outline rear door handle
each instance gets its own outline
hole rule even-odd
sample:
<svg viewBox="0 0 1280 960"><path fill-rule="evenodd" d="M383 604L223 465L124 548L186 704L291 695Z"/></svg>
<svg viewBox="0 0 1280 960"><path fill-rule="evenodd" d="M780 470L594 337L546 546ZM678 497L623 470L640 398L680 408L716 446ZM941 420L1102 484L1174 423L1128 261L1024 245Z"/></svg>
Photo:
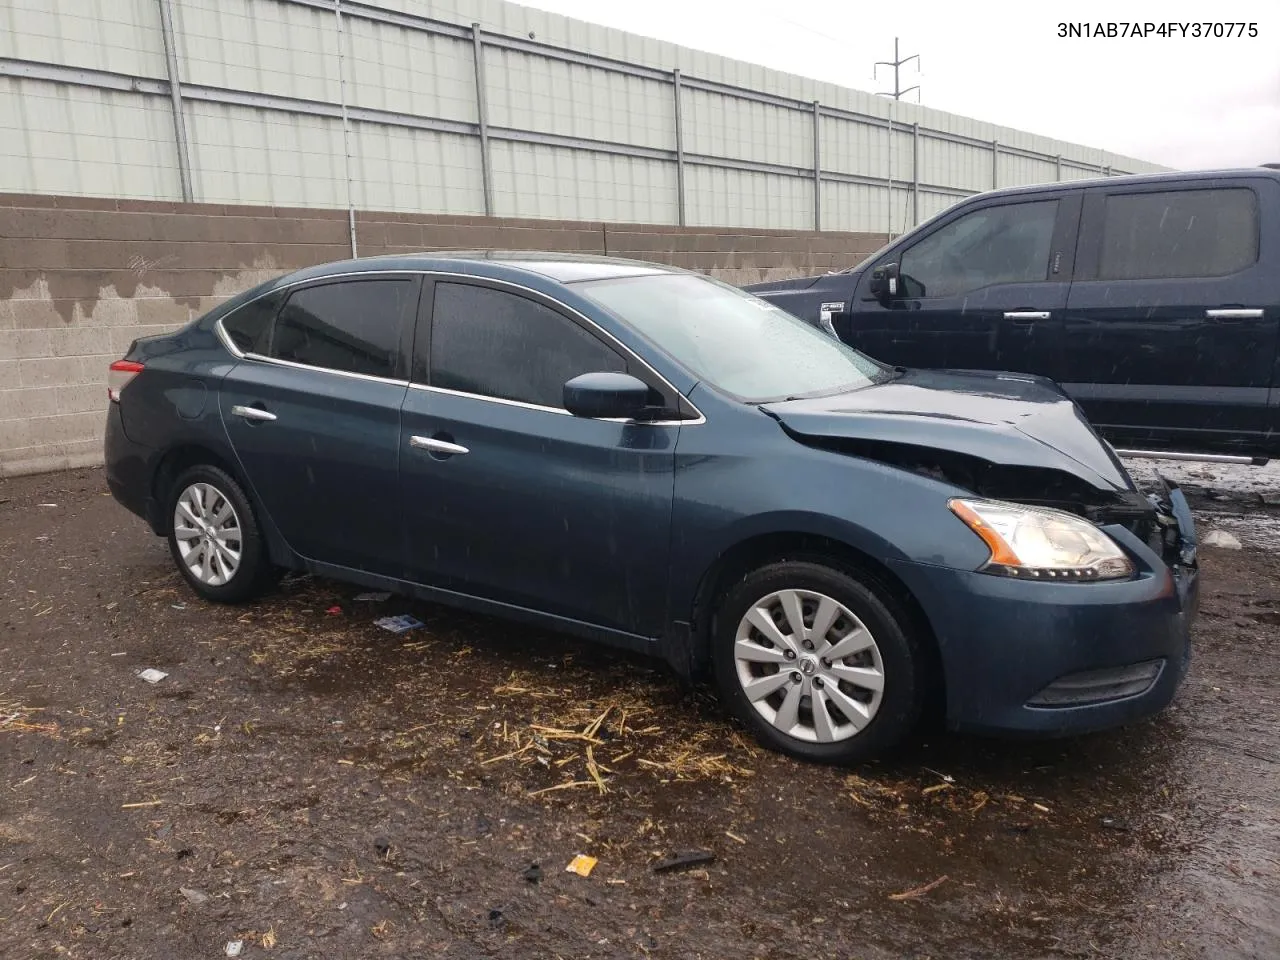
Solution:
<svg viewBox="0 0 1280 960"><path fill-rule="evenodd" d="M1260 308L1221 308L1206 310L1206 317L1210 319L1234 320L1253 319L1261 319L1264 315L1264 310Z"/></svg>
<svg viewBox="0 0 1280 960"><path fill-rule="evenodd" d="M1005 311L1003 317L1008 320L1019 321L1024 322L1038 320L1049 320L1052 314L1048 311Z"/></svg>
<svg viewBox="0 0 1280 960"><path fill-rule="evenodd" d="M277 416L269 411L258 407L239 405L233 405L230 411L232 415L240 417L246 420L266 422L277 420Z"/></svg>
<svg viewBox="0 0 1280 960"><path fill-rule="evenodd" d="M418 436L414 435L410 439L410 445L415 448L423 449L437 453L452 455L463 455L469 453L469 449L464 446L435 438Z"/></svg>

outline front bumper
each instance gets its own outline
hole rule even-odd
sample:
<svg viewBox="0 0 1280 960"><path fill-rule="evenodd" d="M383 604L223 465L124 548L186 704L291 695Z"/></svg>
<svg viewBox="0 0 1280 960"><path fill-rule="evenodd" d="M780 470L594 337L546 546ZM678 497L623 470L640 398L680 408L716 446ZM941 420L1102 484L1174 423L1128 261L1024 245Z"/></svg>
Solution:
<svg viewBox="0 0 1280 960"><path fill-rule="evenodd" d="M938 640L945 680L948 724L956 729L997 734L1066 735L1114 727L1161 711L1173 698L1189 666L1191 624L1198 606L1199 574L1195 562L1195 528L1179 490L1170 491L1179 561L1168 566L1153 550L1123 527L1103 528L1133 557L1139 573L1131 580L1105 583L1043 583L899 561L893 566L923 606Z"/></svg>

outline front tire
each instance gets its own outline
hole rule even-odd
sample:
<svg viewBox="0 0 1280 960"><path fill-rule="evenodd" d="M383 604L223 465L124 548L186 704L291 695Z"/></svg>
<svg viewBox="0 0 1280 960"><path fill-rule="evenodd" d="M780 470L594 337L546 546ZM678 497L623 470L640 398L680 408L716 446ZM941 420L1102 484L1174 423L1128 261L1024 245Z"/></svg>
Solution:
<svg viewBox="0 0 1280 960"><path fill-rule="evenodd" d="M273 571L251 504L239 484L226 471L211 465L198 465L185 470L172 485L167 506L169 547L178 570L200 596L213 602L232 603L253 598L263 592L271 582Z"/></svg>
<svg viewBox="0 0 1280 960"><path fill-rule="evenodd" d="M917 637L895 597L876 581L810 561L783 561L755 570L729 589L720 603L713 628L713 663L718 688L726 705L766 746L801 759L836 764L852 764L884 756L899 746L918 723L924 701L926 660Z"/></svg>

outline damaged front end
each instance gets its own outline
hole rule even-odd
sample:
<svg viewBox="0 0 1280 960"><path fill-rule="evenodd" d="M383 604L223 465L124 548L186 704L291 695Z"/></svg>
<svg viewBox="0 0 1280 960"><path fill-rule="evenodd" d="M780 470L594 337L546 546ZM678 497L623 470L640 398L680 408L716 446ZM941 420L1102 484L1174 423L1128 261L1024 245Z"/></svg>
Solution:
<svg viewBox="0 0 1280 960"><path fill-rule="evenodd" d="M1061 510L1087 519L1100 526L1122 526L1152 549L1170 569L1196 566L1196 544L1194 527L1184 494L1175 486L1157 474L1158 488L1148 494L1132 489L1101 488L1077 473L1066 469L991 462L974 455L889 442L842 437L795 436L805 444L887 464L959 487L981 498Z"/></svg>

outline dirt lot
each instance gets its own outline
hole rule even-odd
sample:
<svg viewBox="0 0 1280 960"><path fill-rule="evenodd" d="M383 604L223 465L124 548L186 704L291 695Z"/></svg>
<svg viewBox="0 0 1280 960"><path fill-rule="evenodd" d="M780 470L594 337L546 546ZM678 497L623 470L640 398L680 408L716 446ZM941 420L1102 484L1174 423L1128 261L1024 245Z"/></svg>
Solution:
<svg viewBox="0 0 1280 960"><path fill-rule="evenodd" d="M660 668L539 632L415 603L354 601L355 588L303 578L249 608L214 608L196 600L172 571L165 546L106 495L100 471L0 481L0 956L7 958L213 958L241 939L244 957L778 958L847 957L1280 957L1280 553L1243 535L1244 551L1204 550L1205 591L1192 672L1175 705L1158 719L1118 732L1065 742L1020 745L930 734L898 763L841 773L757 751L703 694L687 694ZM711 864L658 874L655 861L689 849L714 853ZM413 612L428 626L396 636L372 626L375 616ZM564 871L578 852L600 860L588 878ZM1234 514L1267 512L1252 492ZM153 686L136 676L144 667L170 674Z"/></svg>

